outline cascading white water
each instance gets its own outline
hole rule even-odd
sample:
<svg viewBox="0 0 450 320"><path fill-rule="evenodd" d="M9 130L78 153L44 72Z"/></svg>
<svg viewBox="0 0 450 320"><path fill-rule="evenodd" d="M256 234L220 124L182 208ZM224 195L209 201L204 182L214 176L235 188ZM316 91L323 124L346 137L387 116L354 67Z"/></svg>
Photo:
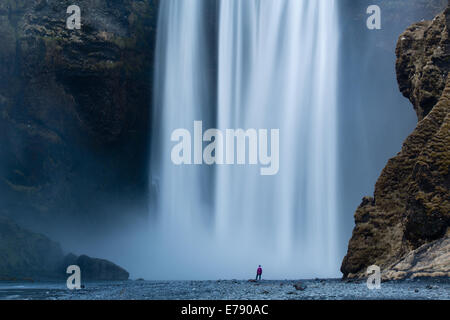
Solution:
<svg viewBox="0 0 450 320"><path fill-rule="evenodd" d="M216 77L211 76L209 61L215 61L205 31L205 0L163 0L161 4L159 22L155 82L155 108L152 147L151 173L156 199L152 206L156 212L156 221L152 221L152 256L154 260L151 277L173 279L251 277L256 265L262 264L268 278L330 277L338 275L339 263L336 253L337 230L336 149L336 86L338 47L338 24L335 0L219 0L217 41L218 49ZM175 166L169 157L174 144L169 137L176 128L192 129L194 120L202 120L216 114L216 126L220 129L280 129L280 172L274 176L260 176L258 167L233 165L209 167L205 166ZM211 99L211 92L217 92L217 102Z"/></svg>

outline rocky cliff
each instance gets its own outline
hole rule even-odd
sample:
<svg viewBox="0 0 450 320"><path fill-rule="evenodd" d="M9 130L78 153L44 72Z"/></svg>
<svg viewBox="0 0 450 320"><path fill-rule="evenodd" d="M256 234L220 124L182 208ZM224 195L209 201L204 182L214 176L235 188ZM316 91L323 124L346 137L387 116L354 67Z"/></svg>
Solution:
<svg viewBox="0 0 450 320"><path fill-rule="evenodd" d="M82 281L125 280L129 279L129 273L122 268L107 260L93 258L83 255L78 257L72 254L64 255L60 245L42 234L34 233L19 226L11 220L4 217L0 217L0 281L5 280L60 280L68 277L66 270L69 265L79 265L81 272Z"/></svg>
<svg viewBox="0 0 450 320"><path fill-rule="evenodd" d="M424 21L411 26L400 36L396 50L397 58L397 73L400 90L413 104L418 116L419 122L417 128L406 140L398 155L389 160L376 184L374 196L364 198L355 215L355 226L341 270L345 278L363 278L367 267L374 264L380 266L384 280L428 276L450 276L450 248L448 228L450 221L450 82L448 75L450 64L450 44L449 39L450 9L449 8L432 21Z"/></svg>
<svg viewBox="0 0 450 320"><path fill-rule="evenodd" d="M145 197L150 104L151 96L151 76L157 15L157 0L132 1L80 0L76 3L81 9L81 30L68 30L66 26L68 1L54 0L1 0L0 5L0 189L0 214L28 224L47 224L67 221L69 217L87 221L111 219L112 211L98 209L98 204L120 199L135 203L140 195Z"/></svg>
<svg viewBox="0 0 450 320"><path fill-rule="evenodd" d="M8 219L0 217L0 280L12 278L34 278L37 276L43 278L54 278L63 259L63 253L58 243L52 241L43 235L30 232L20 227Z"/></svg>

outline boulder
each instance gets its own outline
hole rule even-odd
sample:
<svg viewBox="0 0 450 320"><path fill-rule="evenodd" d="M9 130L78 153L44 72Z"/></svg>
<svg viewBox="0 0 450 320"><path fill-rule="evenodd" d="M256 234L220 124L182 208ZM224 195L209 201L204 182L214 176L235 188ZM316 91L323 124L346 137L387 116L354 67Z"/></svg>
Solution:
<svg viewBox="0 0 450 320"><path fill-rule="evenodd" d="M82 280L87 281L114 281L129 280L129 273L122 268L107 260L89 257L85 255L80 255L77 259L75 264L79 266L81 270L81 274Z"/></svg>
<svg viewBox="0 0 450 320"><path fill-rule="evenodd" d="M301 291L303 291L308 287L300 281L299 281L297 282L293 285L296 290Z"/></svg>

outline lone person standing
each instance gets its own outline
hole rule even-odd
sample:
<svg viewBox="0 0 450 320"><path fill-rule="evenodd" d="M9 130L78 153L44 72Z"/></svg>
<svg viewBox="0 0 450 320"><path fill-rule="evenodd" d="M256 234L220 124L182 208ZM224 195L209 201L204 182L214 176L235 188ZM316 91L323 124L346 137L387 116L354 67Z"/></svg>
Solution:
<svg viewBox="0 0 450 320"><path fill-rule="evenodd" d="M262 272L262 268L260 264L257 270L256 279L257 280L261 280Z"/></svg>

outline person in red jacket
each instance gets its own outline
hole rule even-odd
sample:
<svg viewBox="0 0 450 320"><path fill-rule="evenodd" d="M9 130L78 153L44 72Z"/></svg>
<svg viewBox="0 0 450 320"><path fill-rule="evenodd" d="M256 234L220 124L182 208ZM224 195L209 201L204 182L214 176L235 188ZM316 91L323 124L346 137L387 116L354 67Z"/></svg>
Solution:
<svg viewBox="0 0 450 320"><path fill-rule="evenodd" d="M261 280L262 272L262 268L260 264L257 270L256 279L257 281L258 279Z"/></svg>

